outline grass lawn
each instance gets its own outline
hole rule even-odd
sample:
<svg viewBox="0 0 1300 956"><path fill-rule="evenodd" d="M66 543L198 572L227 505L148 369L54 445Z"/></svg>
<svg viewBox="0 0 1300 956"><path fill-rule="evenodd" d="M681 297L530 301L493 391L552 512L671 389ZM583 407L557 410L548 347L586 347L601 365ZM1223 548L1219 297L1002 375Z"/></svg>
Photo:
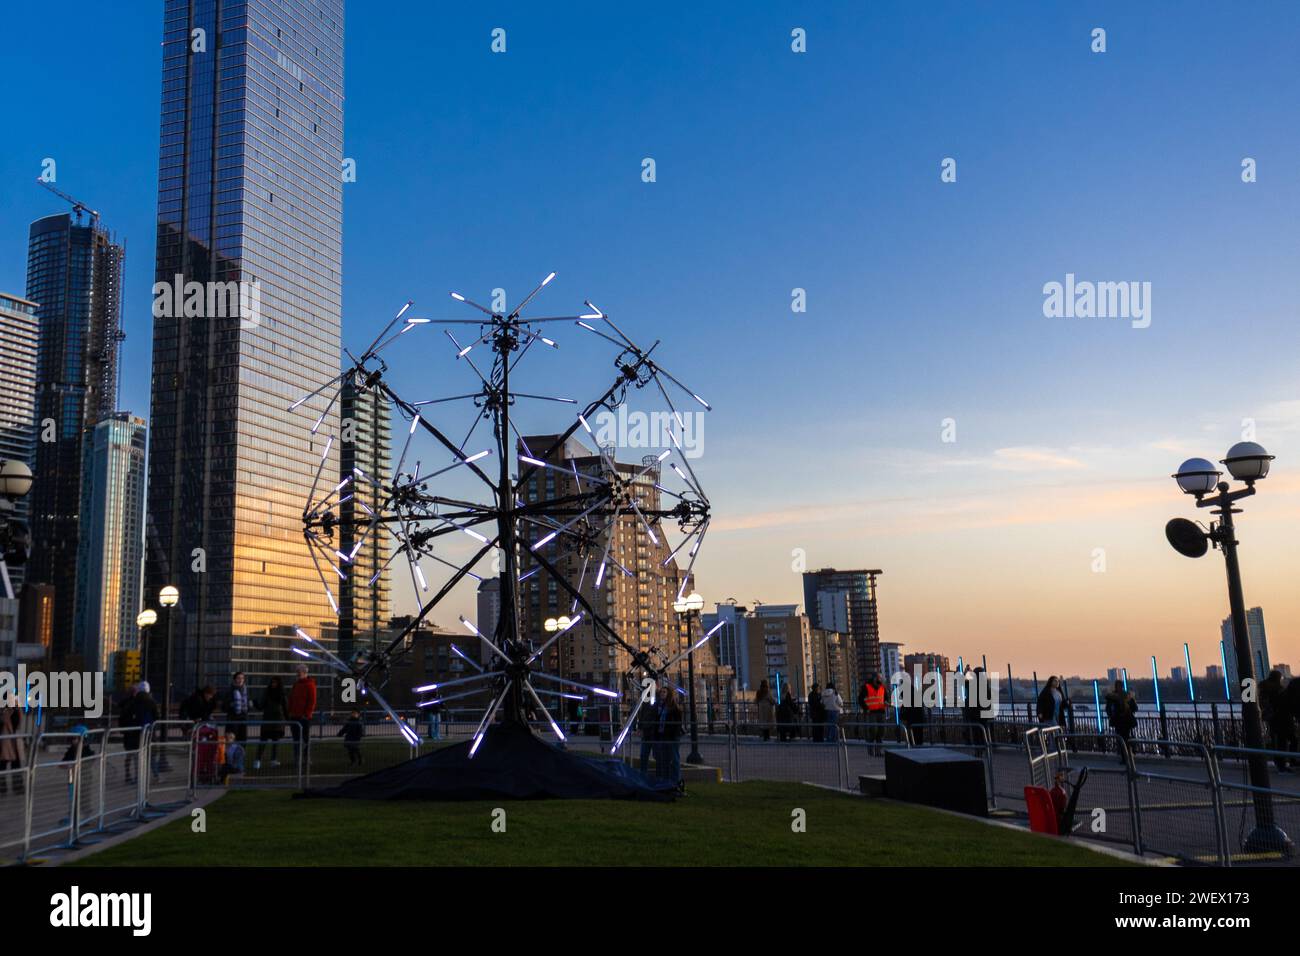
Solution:
<svg viewBox="0 0 1300 956"><path fill-rule="evenodd" d="M737 866L792 865L828 866L887 865L930 866L1115 866L1123 861L1063 843L910 806L879 801L793 783L755 782L693 786L688 796L672 804L613 801L551 801L435 803L292 799L286 791L235 790L207 807L207 833L192 833L189 815L70 866L219 866L233 863L296 866L367 865L401 866L610 865ZM490 825L494 806L506 809L506 833L494 833ZM806 833L791 831L792 809L806 810Z"/></svg>

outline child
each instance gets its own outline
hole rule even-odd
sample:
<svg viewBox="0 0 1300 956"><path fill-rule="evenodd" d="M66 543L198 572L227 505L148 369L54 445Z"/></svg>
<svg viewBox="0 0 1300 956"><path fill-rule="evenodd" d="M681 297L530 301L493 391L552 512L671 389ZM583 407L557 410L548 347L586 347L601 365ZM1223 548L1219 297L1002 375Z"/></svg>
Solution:
<svg viewBox="0 0 1300 956"><path fill-rule="evenodd" d="M344 737L344 744L348 757L349 766L362 764L361 747L360 743L364 735L364 728L359 709L353 709L349 718L335 736Z"/></svg>
<svg viewBox="0 0 1300 956"><path fill-rule="evenodd" d="M220 782L223 786L228 785L229 779L232 775L243 775L245 768L245 758L244 747L238 741L235 730L228 730L225 736L225 749L224 758L219 771Z"/></svg>
<svg viewBox="0 0 1300 956"><path fill-rule="evenodd" d="M70 765L68 771L68 797L70 812L74 807L76 791L75 784L77 770L81 761L96 756L95 752L90 745L88 728L83 724L78 724L69 731L82 739L72 741L63 756L62 762ZM66 826L70 824L71 816L65 816L59 822L59 826Z"/></svg>

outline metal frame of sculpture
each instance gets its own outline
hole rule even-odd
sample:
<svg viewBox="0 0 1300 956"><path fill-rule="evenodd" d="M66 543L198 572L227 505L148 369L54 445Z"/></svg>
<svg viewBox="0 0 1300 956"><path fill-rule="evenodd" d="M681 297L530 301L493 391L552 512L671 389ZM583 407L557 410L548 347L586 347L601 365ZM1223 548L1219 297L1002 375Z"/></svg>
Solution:
<svg viewBox="0 0 1300 956"><path fill-rule="evenodd" d="M335 614L340 609L329 574L347 581L353 558L370 535L390 534L396 547L370 584L401 555L405 557L417 593L430 590L419 561L426 558L451 568L450 575L388 646L343 661L299 627L295 632L306 643L292 651L355 679L359 689L377 702L413 745L420 738L379 693L407 638L460 581L482 578L472 569L495 548L500 548L500 612L495 632L487 636L463 616L459 620L494 652L486 667L452 644L452 650L477 672L472 675L415 688L428 697L420 707L483 694L489 700L472 740L470 755L475 754L495 716L527 725L529 710L541 715L561 743L566 736L541 697L621 698L623 692L585 684L539 669L539 658L585 616L591 620L598 642L620 646L631 655L632 668L624 676L624 687L639 694L610 751L617 750L668 669L706 641L712 632L684 650L638 648L621 636L581 592L590 573L596 592L615 574L635 575L612 554L613 534L621 517L636 518L657 544L656 528L675 521L681 538L663 564L685 552L688 560L677 598L685 592L710 521L710 504L671 424L668 432L673 444L630 478L619 470L607 448L600 449L598 475L560 467L548 459L581 429L594 436L589 421L600 409L615 410L633 389L656 387L681 432L686 428L670 392L677 388L708 411L712 406L655 362L659 341L643 350L589 300L582 315L524 318L522 312L555 276L552 272L510 312L494 311L453 292L450 297L482 313L478 319L407 318L409 301L360 356L344 350L350 363L342 373L293 404L291 410L334 387L337 391L311 429L316 435L350 379L356 388L374 391L410 422L405 445L392 477L367 475L359 468L322 494L322 479L334 438L328 438L303 515L304 538ZM533 347L559 348L542 330L557 323L571 323L616 347L614 382L544 450L534 454L511 419L511 408L520 400L576 404L575 400L516 391L511 381L517 366ZM423 325L441 325L458 362L472 371L479 388L463 394L412 403L401 397L384 381L388 368L378 353ZM542 569L571 597L573 618L538 648L521 637L520 584ZM470 401L477 411L467 435L458 443L421 413L424 406ZM375 510L358 500L363 515L350 519L361 531L349 555L334 543L344 519L338 509L362 482L383 505ZM468 469L491 493L487 503L430 492L430 482L458 469ZM520 493L531 477L548 468L574 479L577 493L525 503ZM450 455L451 462L435 469L404 471L415 432L422 430ZM482 545L467 562L456 563L435 552L437 544L448 535L467 535ZM583 560L576 585L541 551L550 544ZM467 454L469 443L483 421L492 425L491 447ZM636 480L654 470L658 508L643 500ZM660 483L658 465L675 455L668 465L682 485L675 491ZM473 361L476 348L490 350L492 363L485 372ZM526 547L537 565L521 574L519 557ZM455 326L470 327L464 345L453 331ZM488 470L488 459L496 454L496 470Z"/></svg>

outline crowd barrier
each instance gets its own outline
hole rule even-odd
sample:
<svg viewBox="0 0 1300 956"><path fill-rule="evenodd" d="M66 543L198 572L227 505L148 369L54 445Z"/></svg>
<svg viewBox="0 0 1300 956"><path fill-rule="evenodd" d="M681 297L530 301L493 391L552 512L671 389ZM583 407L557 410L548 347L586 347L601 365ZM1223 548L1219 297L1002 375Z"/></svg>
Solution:
<svg viewBox="0 0 1300 956"><path fill-rule="evenodd" d="M985 766L990 808L1008 814L1022 813L1025 785L1051 787L1062 774L1068 786L1087 768L1073 835L1193 864L1225 866L1300 862L1291 845L1261 846L1247 839L1263 819L1289 834L1300 833L1300 779L1276 775L1267 789L1250 783L1248 759L1256 755L1283 767L1300 762L1300 755L1181 740L1144 739L1128 742L1113 734L1067 732L1058 726L1024 725L1018 745L1007 740L1001 724L948 721L883 725L850 720L838 725L833 741L823 725L819 741L808 724L744 724L732 721L701 722L697 744L686 727L677 745L685 767L693 750L728 783L755 780L800 781L853 792L861 775L883 773L885 753L894 748L942 746L979 756ZM22 744L24 764L0 769L0 859L31 860L51 851L85 847L122 828L166 814L211 787L278 787L298 789L332 785L472 738L477 721L444 720L420 724L420 741L411 744L391 720L367 724L362 741L352 744L339 735L342 721L315 722L304 735L296 724L256 720L218 721L166 720L145 728L101 727L82 733L48 731L4 738ZM563 728L566 748L619 759L657 773L655 748L644 746L638 731L610 723L568 722ZM244 750L243 769L232 773L223 748L229 731ZM534 725L543 738L554 739L549 723Z"/></svg>

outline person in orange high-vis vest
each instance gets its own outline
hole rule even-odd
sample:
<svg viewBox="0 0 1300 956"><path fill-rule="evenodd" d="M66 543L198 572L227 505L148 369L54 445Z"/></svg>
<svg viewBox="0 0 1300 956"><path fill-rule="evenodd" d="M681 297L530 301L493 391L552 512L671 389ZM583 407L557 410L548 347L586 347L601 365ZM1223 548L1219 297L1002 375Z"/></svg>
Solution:
<svg viewBox="0 0 1300 956"><path fill-rule="evenodd" d="M887 686L882 682L879 673L872 672L863 686L862 703L867 721L869 753L875 756L881 755L884 730L887 715L886 696Z"/></svg>

